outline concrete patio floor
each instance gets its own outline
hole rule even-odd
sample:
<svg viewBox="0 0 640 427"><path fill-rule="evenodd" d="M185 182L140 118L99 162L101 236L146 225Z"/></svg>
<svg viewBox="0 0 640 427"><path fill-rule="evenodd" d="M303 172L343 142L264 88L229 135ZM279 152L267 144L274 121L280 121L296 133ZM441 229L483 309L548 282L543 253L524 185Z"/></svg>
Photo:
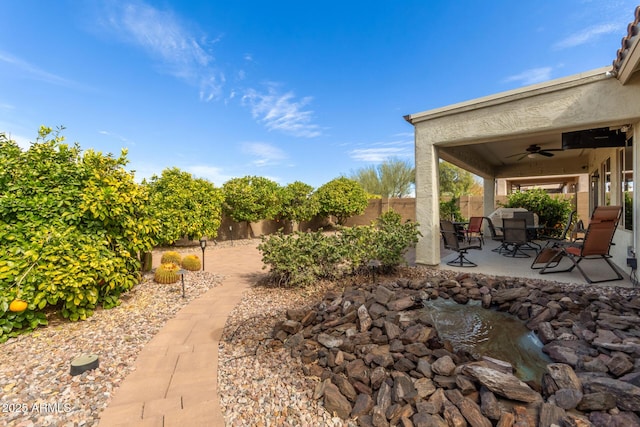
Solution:
<svg viewBox="0 0 640 427"><path fill-rule="evenodd" d="M477 264L477 267L464 267L452 266L445 264L457 257L457 253L441 248L442 260L439 268L471 273L477 273L495 276L503 276L518 277L567 283L588 284L576 267L570 272L543 274L539 274L539 270L529 268L535 256L534 251L525 251L533 256L529 258L514 258L491 251L499 246L499 242L486 238L482 250L469 250L466 258ZM597 260L584 260L579 264L590 278L595 281L616 276L603 259ZM618 268L624 279L593 284L593 286L607 286L634 287L629 277L630 267ZM570 261L565 259L559 267L563 269L571 265Z"/></svg>

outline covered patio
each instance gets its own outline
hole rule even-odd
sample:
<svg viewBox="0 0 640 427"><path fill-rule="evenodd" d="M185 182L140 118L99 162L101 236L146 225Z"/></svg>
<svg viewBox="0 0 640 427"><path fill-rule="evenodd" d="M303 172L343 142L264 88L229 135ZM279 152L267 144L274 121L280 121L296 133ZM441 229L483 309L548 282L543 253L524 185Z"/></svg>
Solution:
<svg viewBox="0 0 640 427"><path fill-rule="evenodd" d="M441 248L441 268L467 273L476 273L491 276L497 276L514 277L537 280L545 280L566 283L586 284L585 280L576 268L570 272L555 273L541 275L539 271L530 268L534 256L532 252L532 258L513 258L491 251L499 246L498 242L485 238L485 244L481 250L469 250L467 258L478 265L475 267L462 267L447 265L448 262L456 258L457 253ZM603 260L590 260L582 262L581 266L589 276L595 280L609 278L615 276ZM608 286L634 287L629 276L630 268L618 268L624 279L598 284ZM572 265L565 259L561 266L566 267Z"/></svg>
<svg viewBox="0 0 640 427"><path fill-rule="evenodd" d="M639 6L612 66L440 108L405 116L406 120L414 126L415 141L416 193L416 216L422 236L416 247L416 263L434 266L441 264L438 163L442 159L480 176L484 187L484 216L488 216L495 210L496 180L500 178L537 177L589 173L588 189L579 190L589 192L589 212L599 205L623 205L623 217L616 231L611 252L615 264L628 273L627 260L630 247L635 255L640 248L640 236L635 225L640 223L640 201L632 193L640 184L640 176L637 172L640 159L640 148L633 141L640 141L640 54L638 30L640 19ZM478 260L478 267L464 271L482 272L486 268L496 275L496 265L509 270L511 275L561 280L561 274L538 275L536 270L525 269L517 270L501 256L489 250L475 252L487 253L486 262ZM567 281L586 283L575 270ZM589 218L581 218L587 227Z"/></svg>

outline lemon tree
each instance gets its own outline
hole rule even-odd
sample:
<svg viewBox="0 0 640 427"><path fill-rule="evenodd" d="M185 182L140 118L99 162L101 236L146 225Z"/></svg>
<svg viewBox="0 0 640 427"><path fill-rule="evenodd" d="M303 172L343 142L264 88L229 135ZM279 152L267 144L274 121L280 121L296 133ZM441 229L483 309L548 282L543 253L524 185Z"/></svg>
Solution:
<svg viewBox="0 0 640 427"><path fill-rule="evenodd" d="M43 311L50 309L59 311L70 320L86 319L100 305L107 308L118 305L121 293L131 289L140 279L140 254L152 249L159 229L157 221L149 214L147 190L135 182L133 173L126 171L126 149L119 157L90 150L82 151L78 144L65 144L60 128L55 131L47 127L40 127L37 140L24 150L0 132L0 342L25 330L29 330L47 322ZM9 310L11 303L17 300L26 301L27 309L17 312Z"/></svg>

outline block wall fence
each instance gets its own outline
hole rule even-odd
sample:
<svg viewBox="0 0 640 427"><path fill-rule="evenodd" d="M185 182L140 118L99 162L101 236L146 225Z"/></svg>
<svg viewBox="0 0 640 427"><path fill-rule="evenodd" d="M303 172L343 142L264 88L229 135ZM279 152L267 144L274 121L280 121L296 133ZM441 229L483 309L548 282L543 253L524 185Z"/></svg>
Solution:
<svg viewBox="0 0 640 427"><path fill-rule="evenodd" d="M384 198L384 199L371 199L368 206L363 214L351 217L346 221L345 226L368 225L387 210L392 209L401 215L403 222L407 220L415 221L415 198ZM218 235L215 240L219 242L244 239L247 235L247 223L238 223L223 215L221 226L218 231ZM290 225L272 220L251 223L251 237L257 237L274 233L281 229L288 233L292 231ZM468 218L472 216L483 216L483 196L462 196L459 201L459 206L464 217ZM584 221L590 217L589 208L589 200L587 191L575 194L565 194L560 196L571 199L579 217ZM310 221L302 222L297 226L300 231L316 231L321 228L326 230L331 229L332 225L328 218L317 217ZM506 196L496 196L496 208L506 201ZM176 245L185 245L193 243L186 240L177 241Z"/></svg>

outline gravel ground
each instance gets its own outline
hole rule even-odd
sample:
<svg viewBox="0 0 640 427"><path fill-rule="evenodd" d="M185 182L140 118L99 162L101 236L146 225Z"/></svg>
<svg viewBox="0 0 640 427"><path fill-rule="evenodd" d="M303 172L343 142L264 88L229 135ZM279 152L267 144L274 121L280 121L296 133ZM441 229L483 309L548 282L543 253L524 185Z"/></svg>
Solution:
<svg viewBox="0 0 640 427"><path fill-rule="evenodd" d="M131 370L138 354L143 347L179 309L209 289L221 284L221 277L207 272L189 272L190 278L185 280L186 298L181 297L182 291L180 282L172 285L158 285L149 274L138 286L122 297L122 305L109 310L98 309L91 318L80 322L70 322L54 317L50 318L50 324L35 331L9 340L0 345L0 426L97 426L100 412L107 406L113 393ZM99 368L74 376L70 376L70 361L82 354L95 354L99 356Z"/></svg>
<svg viewBox="0 0 640 427"><path fill-rule="evenodd" d="M316 381L305 376L299 363L290 356L290 351L271 339L271 331L276 322L283 319L287 308L299 308L313 302L331 288L332 284L320 284L313 289L295 290L280 288L255 287L246 292L240 304L233 310L226 323L219 349L218 387L221 405L227 426L344 426L342 419L330 415L312 396Z"/></svg>

